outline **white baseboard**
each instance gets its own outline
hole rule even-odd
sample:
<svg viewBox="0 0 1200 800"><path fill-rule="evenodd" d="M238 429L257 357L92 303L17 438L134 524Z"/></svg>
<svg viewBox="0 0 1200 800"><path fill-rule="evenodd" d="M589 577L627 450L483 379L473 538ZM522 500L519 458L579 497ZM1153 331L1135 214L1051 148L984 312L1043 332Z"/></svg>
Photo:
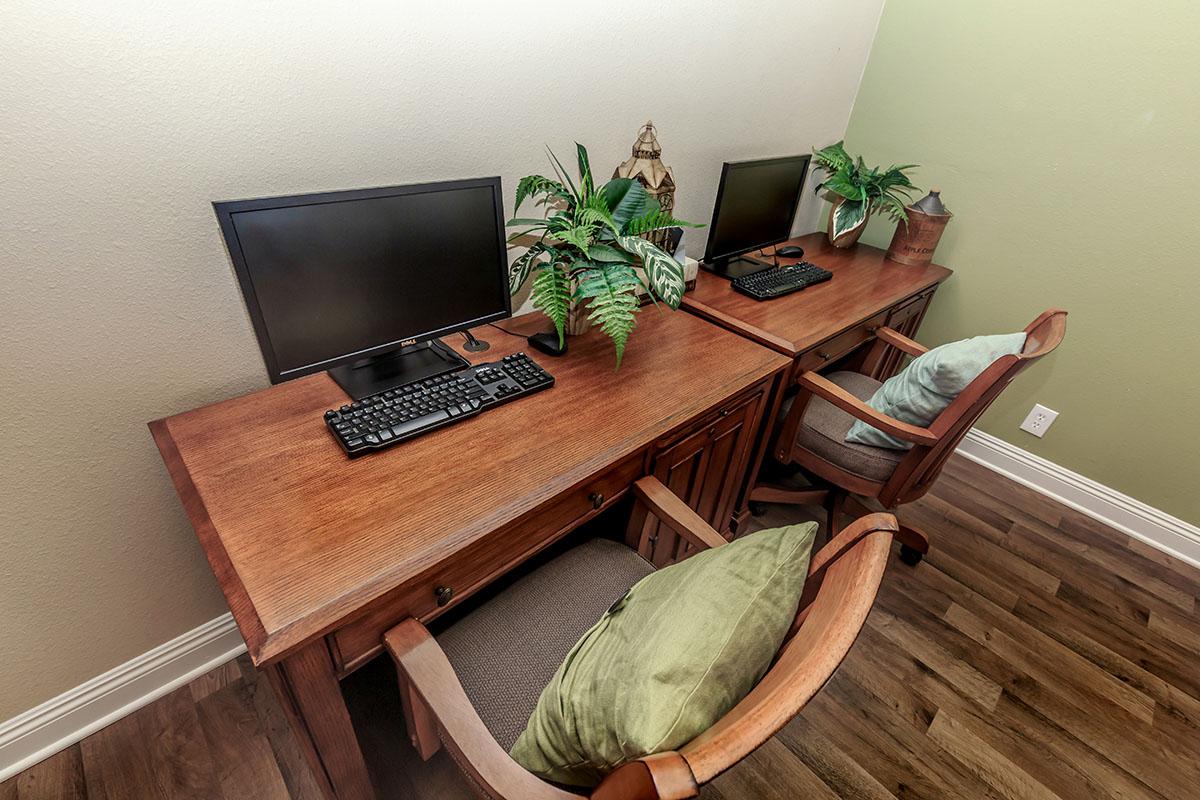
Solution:
<svg viewBox="0 0 1200 800"><path fill-rule="evenodd" d="M5 780L244 652L245 645L231 615L227 613L147 652L67 692L0 724L0 783Z"/></svg>
<svg viewBox="0 0 1200 800"><path fill-rule="evenodd" d="M984 432L973 428L959 445L958 452L971 460L1200 569L1200 528Z"/></svg>
<svg viewBox="0 0 1200 800"><path fill-rule="evenodd" d="M245 645L230 615L225 614L0 725L0 782L246 651ZM1119 530L1200 569L1200 528L1185 522L986 433L972 429L957 451L971 460Z"/></svg>

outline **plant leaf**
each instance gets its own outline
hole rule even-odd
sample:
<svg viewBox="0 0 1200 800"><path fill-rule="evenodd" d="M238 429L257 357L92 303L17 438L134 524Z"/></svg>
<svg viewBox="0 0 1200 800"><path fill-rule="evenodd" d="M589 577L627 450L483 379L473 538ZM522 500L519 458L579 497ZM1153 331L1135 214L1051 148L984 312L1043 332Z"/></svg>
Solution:
<svg viewBox="0 0 1200 800"><path fill-rule="evenodd" d="M597 193L587 197L583 204L577 207L575 215L575 221L577 225L589 224L598 227L602 226L615 234L620 232L615 221L612 217L604 197Z"/></svg>
<svg viewBox="0 0 1200 800"><path fill-rule="evenodd" d="M852 165L852 160L845 150L843 141L839 141L814 152L814 157L821 168L832 175L846 169Z"/></svg>
<svg viewBox="0 0 1200 800"><path fill-rule="evenodd" d="M576 142L578 164L580 176L580 196L585 199L592 196L594 189L594 184L588 154L586 148L581 144Z"/></svg>
<svg viewBox="0 0 1200 800"><path fill-rule="evenodd" d="M643 215L632 219L628 221L621 233L625 235L639 235L652 231L674 227L689 227L698 228L705 227L701 224L691 223L675 218L669 213L662 210L656 206L653 210Z"/></svg>
<svg viewBox="0 0 1200 800"><path fill-rule="evenodd" d="M594 226L588 225L583 225L557 231L552 234L561 241L574 246L582 252L585 258L589 257L589 252L592 242L592 234L594 231Z"/></svg>
<svg viewBox="0 0 1200 800"><path fill-rule="evenodd" d="M515 295L524 284L535 264L537 258L546 251L546 246L541 242L537 242L515 260L509 270L509 281L510 295Z"/></svg>
<svg viewBox="0 0 1200 800"><path fill-rule="evenodd" d="M518 231L509 235L506 240L508 244L512 245L519 239L527 235L543 231L546 226L538 226L540 227L527 229L523 231Z"/></svg>
<svg viewBox="0 0 1200 800"><path fill-rule="evenodd" d="M856 182L852 177L840 173L830 177L824 184L824 188L831 192L849 200L864 200L868 197L864 186Z"/></svg>
<svg viewBox="0 0 1200 800"><path fill-rule="evenodd" d="M552 162L552 165L555 170L556 174L566 186L569 192L569 199L578 201L580 196L579 193L567 172L551 149L547 145L547 151Z"/></svg>
<svg viewBox="0 0 1200 800"><path fill-rule="evenodd" d="M589 259L596 262L616 262L631 263L633 259L628 253L608 244L593 242L589 248Z"/></svg>
<svg viewBox="0 0 1200 800"><path fill-rule="evenodd" d="M865 221L869 204L864 200L844 200L835 208L834 217L833 239L837 239L843 234L852 230Z"/></svg>
<svg viewBox="0 0 1200 800"><path fill-rule="evenodd" d="M620 247L636 255L641 259L651 291L673 309L678 309L686 287L684 278L683 267L671 256L647 240L632 236L620 236L617 240Z"/></svg>
<svg viewBox="0 0 1200 800"><path fill-rule="evenodd" d="M522 218L514 217L506 222L506 227L513 227L523 225L528 225L541 227L546 225L547 220L544 218Z"/></svg>
<svg viewBox="0 0 1200 800"><path fill-rule="evenodd" d="M619 368L628 339L636 323L635 316L639 308L636 293L639 283L632 267L626 264L612 262L605 264L597 264L580 275L579 294L581 298L590 298L588 320L598 325L613 341L616 353L616 368Z"/></svg>
<svg viewBox="0 0 1200 800"><path fill-rule="evenodd" d="M570 280L566 271L561 262L554 260L542 267L534 278L532 292L533 305L544 313L553 323L558 334L560 348L565 342L565 327L570 313Z"/></svg>
<svg viewBox="0 0 1200 800"><path fill-rule="evenodd" d="M657 207L650 195L638 181L628 178L614 178L606 183L600 190L618 230L623 230L630 219L644 214Z"/></svg>
<svg viewBox="0 0 1200 800"><path fill-rule="evenodd" d="M531 175L523 178L519 181L517 189L514 210L518 208L526 198L545 193L548 197L562 197L566 200L570 197L565 188L561 183L539 175Z"/></svg>

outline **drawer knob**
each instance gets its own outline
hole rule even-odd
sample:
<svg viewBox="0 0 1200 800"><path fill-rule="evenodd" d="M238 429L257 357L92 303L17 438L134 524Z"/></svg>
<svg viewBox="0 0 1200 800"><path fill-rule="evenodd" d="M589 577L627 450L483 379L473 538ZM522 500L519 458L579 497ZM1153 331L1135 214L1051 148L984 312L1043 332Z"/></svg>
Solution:
<svg viewBox="0 0 1200 800"><path fill-rule="evenodd" d="M818 351L817 355L823 360L828 360L832 357L828 352L822 351Z"/></svg>
<svg viewBox="0 0 1200 800"><path fill-rule="evenodd" d="M593 509L599 509L605 501L605 496L601 493L597 492L593 492L589 494L588 498L592 505Z"/></svg>
<svg viewBox="0 0 1200 800"><path fill-rule="evenodd" d="M437 605L440 607L447 605L451 600L454 594L453 588L445 586L437 586L434 591Z"/></svg>
<svg viewBox="0 0 1200 800"><path fill-rule="evenodd" d="M730 409L723 409L719 412L718 416L721 417L725 417L730 413Z"/></svg>

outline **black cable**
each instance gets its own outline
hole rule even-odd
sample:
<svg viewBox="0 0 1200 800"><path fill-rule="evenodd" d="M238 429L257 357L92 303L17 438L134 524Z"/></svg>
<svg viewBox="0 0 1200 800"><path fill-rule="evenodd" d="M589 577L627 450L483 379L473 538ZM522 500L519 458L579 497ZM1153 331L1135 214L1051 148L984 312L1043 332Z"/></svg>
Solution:
<svg viewBox="0 0 1200 800"><path fill-rule="evenodd" d="M523 334L515 333L504 328L494 323L486 323L490 326L508 335L516 337L525 338Z"/></svg>

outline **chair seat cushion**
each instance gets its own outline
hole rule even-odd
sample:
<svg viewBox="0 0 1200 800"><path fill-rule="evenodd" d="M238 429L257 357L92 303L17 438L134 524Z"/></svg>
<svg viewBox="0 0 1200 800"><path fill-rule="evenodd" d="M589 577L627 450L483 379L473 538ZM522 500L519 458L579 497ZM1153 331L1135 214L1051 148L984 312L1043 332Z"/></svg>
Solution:
<svg viewBox="0 0 1200 800"><path fill-rule="evenodd" d="M815 522L756 532L653 573L638 582L578 640L541 695L528 726L511 749L513 758L533 773L562 784L592 787L614 768L645 755L678 749L713 725L755 686L771 663L793 621L807 572L816 526Z"/></svg>
<svg viewBox="0 0 1200 800"><path fill-rule="evenodd" d="M854 417L820 397L812 396L807 404L797 435L797 444L827 461L858 476L875 481L884 481L890 476L904 455L903 451L847 442L847 433L857 421ZM860 399L866 400L880 388L880 382L856 372L835 372L824 377Z"/></svg>
<svg viewBox="0 0 1200 800"><path fill-rule="evenodd" d="M885 382L867 401L868 405L892 418L926 428L977 377L999 358L1020 353L1026 341L1026 333L1020 333L979 336L942 345L917 357L902 371ZM881 431L857 419L847 433L846 442L904 450L912 448L911 443Z"/></svg>
<svg viewBox="0 0 1200 800"><path fill-rule="evenodd" d="M524 577L436 637L485 725L503 748L509 749L524 729L542 691L580 636L637 581L654 571L652 566L627 546L611 541L594 538L572 549Z"/></svg>

